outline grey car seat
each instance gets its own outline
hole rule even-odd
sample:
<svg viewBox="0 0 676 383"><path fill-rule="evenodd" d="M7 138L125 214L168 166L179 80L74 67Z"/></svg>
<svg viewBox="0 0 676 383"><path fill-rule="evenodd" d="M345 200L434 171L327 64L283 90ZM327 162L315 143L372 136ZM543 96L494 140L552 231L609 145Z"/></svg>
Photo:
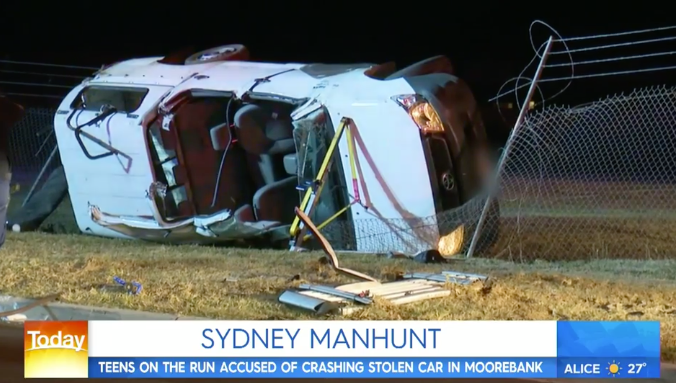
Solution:
<svg viewBox="0 0 676 383"><path fill-rule="evenodd" d="M294 208L298 205L297 176L291 176L284 170L283 156L295 152L292 121L287 117L278 118L269 110L258 105L248 104L239 109L235 115L234 120L237 136L241 147L249 154L251 171L259 173L258 189L253 198L253 205L244 205L234 213L237 218L244 221L277 221L281 223L291 223L294 217Z"/></svg>

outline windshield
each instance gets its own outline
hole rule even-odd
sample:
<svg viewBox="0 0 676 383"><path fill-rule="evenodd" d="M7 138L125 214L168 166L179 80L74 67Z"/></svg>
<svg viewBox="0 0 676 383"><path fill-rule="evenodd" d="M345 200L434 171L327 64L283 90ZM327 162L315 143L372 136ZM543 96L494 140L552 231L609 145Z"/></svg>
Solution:
<svg viewBox="0 0 676 383"><path fill-rule="evenodd" d="M174 170L179 166L175 150L171 148L172 145L166 139L172 136L166 134L162 134L161 122L158 118L149 127L147 132L148 136L151 159L155 172L156 180L170 191L160 199L162 200L157 205L164 219L173 220L181 216L179 209L179 205L183 202L188 200L186 188L182 185L178 185L175 175Z"/></svg>
<svg viewBox="0 0 676 383"><path fill-rule="evenodd" d="M295 122L294 139L296 146L299 185L310 186L316 177L325 158L329 147L334 136L334 128L331 123L326 110L321 109L303 119ZM337 149L333 156L333 162L325 179L325 185L319 197L318 204L310 217L313 222L320 224L332 216L349 203L349 197L339 152ZM341 214L335 221L322 229L322 233L331 241L346 241L345 225L348 221L348 214ZM348 244L341 244L342 248L349 248ZM344 134L341 140L345 139Z"/></svg>
<svg viewBox="0 0 676 383"><path fill-rule="evenodd" d="M104 105L113 106L117 112L128 113L133 113L140 107L150 89L145 88L127 87L90 86L83 89L78 96L74 100L71 106L74 109L81 109L98 112Z"/></svg>

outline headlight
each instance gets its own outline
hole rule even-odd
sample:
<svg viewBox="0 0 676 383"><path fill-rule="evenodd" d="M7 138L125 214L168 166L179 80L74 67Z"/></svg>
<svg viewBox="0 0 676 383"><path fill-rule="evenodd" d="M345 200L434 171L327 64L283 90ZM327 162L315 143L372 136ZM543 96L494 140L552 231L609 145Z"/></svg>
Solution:
<svg viewBox="0 0 676 383"><path fill-rule="evenodd" d="M444 126L438 114L431 104L421 96L417 95L401 95L399 96L393 96L392 99L405 109L409 114L419 128L424 134L431 133L438 133L444 131Z"/></svg>

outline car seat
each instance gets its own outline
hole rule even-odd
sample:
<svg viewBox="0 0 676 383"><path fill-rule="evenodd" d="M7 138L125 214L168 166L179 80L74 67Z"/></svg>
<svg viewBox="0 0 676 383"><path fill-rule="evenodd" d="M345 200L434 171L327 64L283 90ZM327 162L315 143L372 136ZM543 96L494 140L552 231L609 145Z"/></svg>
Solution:
<svg viewBox="0 0 676 383"><path fill-rule="evenodd" d="M253 217L258 221L275 221L283 223L290 223L294 217L294 207L298 205L297 176L291 176L284 170L283 156L295 152L295 145L293 137L293 124L289 116L278 116L271 111L258 105L248 104L239 109L235 115L234 120L238 140L241 146L249 155L250 169L253 174L258 178L258 188L253 198L253 206L247 205L242 206L235 212L235 216L244 221L251 221Z"/></svg>
<svg viewBox="0 0 676 383"><path fill-rule="evenodd" d="M244 151L235 146L229 148L223 168L220 167L223 151L213 147L211 130L222 125L222 121L226 121L224 102L215 98L190 102L180 107L174 119L174 124L182 151L185 176L188 179L196 214L211 214L224 209L234 209L240 206L251 198L253 191L248 188L245 166L246 158ZM212 207L212 201L218 173L222 173L219 179L217 203ZM180 169L175 176L182 176Z"/></svg>

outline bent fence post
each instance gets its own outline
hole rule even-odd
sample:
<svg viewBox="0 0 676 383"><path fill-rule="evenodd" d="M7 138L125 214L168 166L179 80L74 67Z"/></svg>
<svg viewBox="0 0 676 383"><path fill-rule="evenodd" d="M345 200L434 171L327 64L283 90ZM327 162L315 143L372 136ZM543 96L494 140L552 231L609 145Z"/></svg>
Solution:
<svg viewBox="0 0 676 383"><path fill-rule="evenodd" d="M58 149L58 145L55 145L47 160L45 162L38 175L34 181L31 187L22 204L22 208L29 202L36 190L42 178L47 170L50 166L56 156Z"/></svg>
<svg viewBox="0 0 676 383"><path fill-rule="evenodd" d="M514 139L517 135L519 129L524 121L529 109L528 106L534 95L537 88L537 84L541 77L544 70L547 59L554 41L551 35L546 44L536 71L524 100L517 119L506 143L495 172L495 176L488 190L486 200L480 216L466 255L467 258L472 257L474 253L486 220L490 206L494 197L493 195L499 187L500 177L513 144Z"/></svg>

